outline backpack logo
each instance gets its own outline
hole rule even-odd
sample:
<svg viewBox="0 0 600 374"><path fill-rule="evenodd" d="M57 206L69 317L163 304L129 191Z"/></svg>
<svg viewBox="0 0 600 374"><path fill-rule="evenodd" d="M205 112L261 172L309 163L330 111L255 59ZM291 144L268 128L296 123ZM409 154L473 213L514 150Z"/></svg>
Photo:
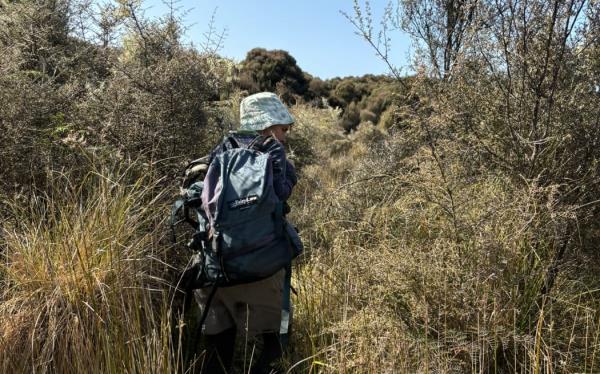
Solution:
<svg viewBox="0 0 600 374"><path fill-rule="evenodd" d="M241 209L239 210L245 209L251 206L256 204L258 200L258 195L251 195L249 196L234 200L228 202L228 205L230 210L237 209Z"/></svg>

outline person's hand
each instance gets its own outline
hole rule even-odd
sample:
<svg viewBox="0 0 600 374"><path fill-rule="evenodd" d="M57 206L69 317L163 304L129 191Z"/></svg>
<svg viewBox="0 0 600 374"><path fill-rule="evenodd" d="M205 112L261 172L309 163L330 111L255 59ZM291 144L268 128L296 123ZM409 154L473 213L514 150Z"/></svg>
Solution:
<svg viewBox="0 0 600 374"><path fill-rule="evenodd" d="M279 142L274 137L270 136L267 136L263 138L259 144L256 144L255 149L256 149L261 152L267 152L269 149L274 143L275 142Z"/></svg>

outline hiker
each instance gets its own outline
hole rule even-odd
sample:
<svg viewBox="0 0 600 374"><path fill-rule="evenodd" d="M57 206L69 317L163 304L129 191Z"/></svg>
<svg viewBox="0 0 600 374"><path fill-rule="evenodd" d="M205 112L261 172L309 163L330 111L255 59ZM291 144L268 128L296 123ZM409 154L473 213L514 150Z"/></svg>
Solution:
<svg viewBox="0 0 600 374"><path fill-rule="evenodd" d="M288 279L284 268L268 278L249 283L215 289L210 299L210 287L200 289L195 292L196 299L201 308L205 308L209 299L209 306L204 325L204 333L207 345L207 354L203 367L203 373L226 373L231 369L237 332L248 337L260 336L263 343L262 351L251 371L253 373L272 373L272 364L283 355L279 335L282 316L282 301L284 297L284 281ZM254 142L259 141L263 151L267 153L272 164L272 178L273 188L280 201L287 201L297 180L293 164L286 157L284 146L286 136L295 121L285 106L274 93L263 92L249 96L242 100L240 107L240 131L231 134L240 147L247 147ZM224 151L221 143L211 154L211 160L219 152Z"/></svg>

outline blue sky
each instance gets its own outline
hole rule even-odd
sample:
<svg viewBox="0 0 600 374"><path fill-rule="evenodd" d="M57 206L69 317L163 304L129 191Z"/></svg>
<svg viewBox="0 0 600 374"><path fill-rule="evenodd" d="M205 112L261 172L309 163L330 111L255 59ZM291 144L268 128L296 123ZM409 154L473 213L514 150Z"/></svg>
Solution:
<svg viewBox="0 0 600 374"><path fill-rule="evenodd" d="M304 71L324 79L354 75L358 76L366 74L384 74L388 72L385 64L375 56L374 50L354 32L353 26L339 13L342 10L352 14L353 8L352 0L295 1L291 0L182 0L176 5L182 10L188 10L183 22L190 27L186 34L188 40L198 45L202 42L204 33L208 30L208 22L216 8L215 25L218 29L227 29L227 36L220 54L238 61L243 60L247 52L254 47L286 50L296 59L298 64ZM409 37L397 31L393 36L393 63L397 66L403 67L407 66L410 43ZM165 13L166 7L161 0L146 0L144 4L147 16L156 16ZM371 3L376 25L388 0L372 0Z"/></svg>

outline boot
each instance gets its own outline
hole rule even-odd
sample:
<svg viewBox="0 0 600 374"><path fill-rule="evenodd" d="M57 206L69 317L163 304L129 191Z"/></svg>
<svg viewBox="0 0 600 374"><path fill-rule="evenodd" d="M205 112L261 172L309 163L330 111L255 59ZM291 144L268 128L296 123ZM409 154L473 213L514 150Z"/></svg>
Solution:
<svg viewBox="0 0 600 374"><path fill-rule="evenodd" d="M207 354L203 364L201 374L218 374L223 373L228 374L231 370L235 344L236 332L236 328L233 327L218 334L212 335L206 335L206 348Z"/></svg>
<svg viewBox="0 0 600 374"><path fill-rule="evenodd" d="M262 334L263 344L263 348L260 356L256 364L251 370L251 374L261 374L278 373L277 367L273 366L275 361L281 358L283 353L278 333L272 332L274 333L266 333Z"/></svg>

